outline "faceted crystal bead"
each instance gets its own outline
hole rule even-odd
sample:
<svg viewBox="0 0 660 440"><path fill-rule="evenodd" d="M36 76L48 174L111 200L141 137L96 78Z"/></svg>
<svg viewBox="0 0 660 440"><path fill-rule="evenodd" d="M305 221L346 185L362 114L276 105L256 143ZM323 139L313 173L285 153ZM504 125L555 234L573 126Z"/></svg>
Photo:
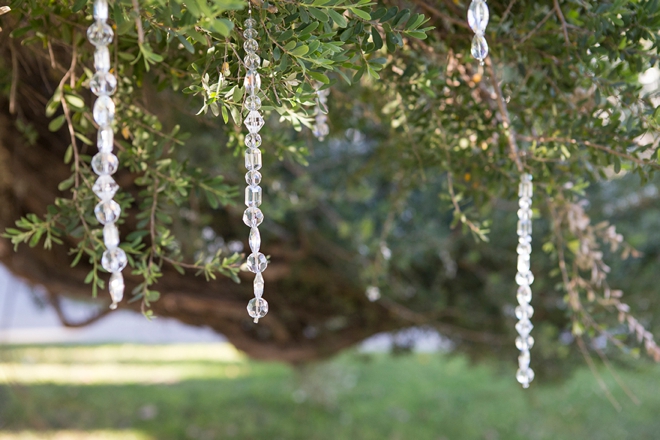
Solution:
<svg viewBox="0 0 660 440"><path fill-rule="evenodd" d="M268 305L267 301L262 298L254 298L249 301L247 308L250 317L257 319L263 318L267 314L268 310Z"/></svg>
<svg viewBox="0 0 660 440"><path fill-rule="evenodd" d="M261 298L263 294L264 290L264 281L263 277L261 273L257 273L255 277L253 285L254 289L254 294L256 298Z"/></svg>
<svg viewBox="0 0 660 440"><path fill-rule="evenodd" d="M95 46L107 46L112 42L113 38L113 33L112 29L109 25L101 21L97 21L88 28L87 33L88 38L91 43Z"/></svg>
<svg viewBox="0 0 660 440"><path fill-rule="evenodd" d="M521 209L530 209L532 204L531 198L527 197L521 197L519 200L519 205Z"/></svg>
<svg viewBox="0 0 660 440"><path fill-rule="evenodd" d="M97 135L97 146L100 152L107 153L112 152L114 144L114 134L111 126L103 126L99 128Z"/></svg>
<svg viewBox="0 0 660 440"><path fill-rule="evenodd" d="M93 113L94 119L99 126L108 126L113 122L115 114L115 105L112 99L108 96L100 96L96 101L93 108Z"/></svg>
<svg viewBox="0 0 660 440"><path fill-rule="evenodd" d="M523 350L525 351L522 351L518 358L519 363L519 367L522 369L527 369L529 368L530 360L530 354L528 350Z"/></svg>
<svg viewBox="0 0 660 440"><path fill-rule="evenodd" d="M95 20L99 20L104 21L108 19L108 5L106 0L95 0L93 8L93 16Z"/></svg>
<svg viewBox="0 0 660 440"><path fill-rule="evenodd" d="M521 220L530 220L532 217L532 213L531 209L522 209L522 208L517 211L518 218Z"/></svg>
<svg viewBox="0 0 660 440"><path fill-rule="evenodd" d="M118 184L114 180L113 178L108 175L101 175L96 181L92 188L93 192L102 200L100 201L106 201L112 199L119 188Z"/></svg>
<svg viewBox="0 0 660 440"><path fill-rule="evenodd" d="M476 34L473 38L471 48L471 52L474 58L480 61L484 60L488 54L488 45L486 40L483 35Z"/></svg>
<svg viewBox="0 0 660 440"><path fill-rule="evenodd" d="M260 109L261 107L261 101L259 97L255 95L251 95L246 98L245 103L246 108L251 111L256 111Z"/></svg>
<svg viewBox="0 0 660 440"><path fill-rule="evenodd" d="M528 350L532 348L534 344L534 339L532 336L528 336L525 338L518 336L515 341L516 347L520 350Z"/></svg>
<svg viewBox="0 0 660 440"><path fill-rule="evenodd" d="M527 181L522 181L519 185L519 197L527 197L531 198L533 194L533 188L531 182Z"/></svg>
<svg viewBox="0 0 660 440"><path fill-rule="evenodd" d="M529 271L525 273L518 272L515 279L517 284L521 286L526 285L528 286L532 284L534 280L534 277L531 271Z"/></svg>
<svg viewBox="0 0 660 440"><path fill-rule="evenodd" d="M262 212L259 208L251 207L245 210L243 218L244 223L249 227L258 227L263 221L264 217Z"/></svg>
<svg viewBox="0 0 660 440"><path fill-rule="evenodd" d="M255 71L248 71L244 79L244 86L247 92L255 92L261 89L261 79L259 73Z"/></svg>
<svg viewBox="0 0 660 440"><path fill-rule="evenodd" d="M470 5L468 11L468 23L471 29L477 34L482 34L485 32L489 19L489 10L487 5L485 1L481 0L474 0Z"/></svg>
<svg viewBox="0 0 660 440"><path fill-rule="evenodd" d="M318 138L321 141L323 141L325 137L329 134L329 127L327 124L323 123L317 123L313 128L313 132L314 136Z"/></svg>
<svg viewBox="0 0 660 440"><path fill-rule="evenodd" d="M259 56L255 53L247 53L244 58L244 63L247 69L250 70L255 70L259 68L261 60Z"/></svg>
<svg viewBox="0 0 660 440"><path fill-rule="evenodd" d="M245 177L248 185L259 185L261 181L262 177L261 172L257 171L252 170L254 171L250 171L249 170Z"/></svg>
<svg viewBox="0 0 660 440"><path fill-rule="evenodd" d="M250 17L244 21L244 27L247 28L251 28L255 27L257 23L256 20Z"/></svg>
<svg viewBox="0 0 660 440"><path fill-rule="evenodd" d="M249 244L250 248L254 254L255 253L258 252L261 244L261 239L259 229L256 227L252 227L249 236Z"/></svg>
<svg viewBox="0 0 660 440"><path fill-rule="evenodd" d="M250 207L252 206L257 207L261 205L262 201L262 188L259 186L251 186L246 186L245 193L245 202L246 206Z"/></svg>
<svg viewBox="0 0 660 440"><path fill-rule="evenodd" d="M530 220L519 220L517 224L517 235L522 236L526 236L531 235L532 231L532 221Z"/></svg>
<svg viewBox="0 0 660 440"><path fill-rule="evenodd" d="M103 268L107 271L113 273L120 272L126 267L127 263L127 257L124 251L120 248L116 248L114 249L106 250L103 254L101 262Z"/></svg>
<svg viewBox="0 0 660 440"><path fill-rule="evenodd" d="M534 373L532 369L528 368L524 370L520 369L517 371L516 378L519 383L525 388L528 388L529 384L533 381L534 377Z"/></svg>
<svg viewBox="0 0 660 440"><path fill-rule="evenodd" d="M517 247L517 251L518 255L523 256L527 256L528 259L532 249L530 243L519 243Z"/></svg>
<svg viewBox="0 0 660 440"><path fill-rule="evenodd" d="M103 229L103 233L104 243L107 249L112 249L116 248L119 244L120 239L119 238L119 233L118 229L114 223L107 223Z"/></svg>
<svg viewBox="0 0 660 440"><path fill-rule="evenodd" d="M118 168L118 158L112 153L97 153L92 159L92 167L95 173L101 176L106 175L111 175L115 173Z"/></svg>
<svg viewBox="0 0 660 440"><path fill-rule="evenodd" d="M90 88L93 93L98 96L103 95L112 95L116 92L117 86L117 81L114 75L110 74L111 73L100 71L102 72L96 72L90 81Z"/></svg>
<svg viewBox="0 0 660 440"><path fill-rule="evenodd" d="M248 256L247 261L247 266L250 271L254 273L258 273L262 272L267 268L268 262L264 254L259 252L255 252Z"/></svg>
<svg viewBox="0 0 660 440"><path fill-rule="evenodd" d="M518 271L523 273L529 271L530 269L530 259L528 258L520 257L518 258L517 269Z"/></svg>
<svg viewBox="0 0 660 440"><path fill-rule="evenodd" d="M123 276L120 272L116 272L111 275L109 282L109 290L111 298L114 303L109 307L112 309L116 309L118 303L122 301L125 287Z"/></svg>
<svg viewBox="0 0 660 440"><path fill-rule="evenodd" d="M115 222L119 217L121 213L121 208L119 204L113 200L104 201L97 204L94 211L97 219L102 225Z"/></svg>
<svg viewBox="0 0 660 440"><path fill-rule="evenodd" d="M260 150L255 149L253 150L246 150L245 155L245 165L248 170L259 170L262 166L262 156Z"/></svg>
<svg viewBox="0 0 660 440"><path fill-rule="evenodd" d="M248 129L250 133L257 133L263 127L265 122L263 118L259 112L255 111L250 111L246 117L244 123Z"/></svg>
<svg viewBox="0 0 660 440"><path fill-rule="evenodd" d="M531 288L527 285L522 285L518 287L517 292L517 299L520 304L526 304L530 302L532 297L532 293Z"/></svg>
<svg viewBox="0 0 660 440"><path fill-rule="evenodd" d="M244 43L244 48L246 52L256 52L259 48L258 43L256 40L252 39L247 39Z"/></svg>
<svg viewBox="0 0 660 440"><path fill-rule="evenodd" d="M533 327L532 323L527 319L523 320L521 320L516 323L515 327L518 333L523 337L524 337L528 336L531 331L532 331Z"/></svg>
<svg viewBox="0 0 660 440"><path fill-rule="evenodd" d="M516 317L521 320L524 319L528 319L532 318L533 314L534 311L532 306L528 304L524 305L520 305L516 307L515 312Z"/></svg>
<svg viewBox="0 0 660 440"><path fill-rule="evenodd" d="M111 64L110 59L110 55L109 50L107 46L97 46L94 55L94 66L97 71L105 72L109 71Z"/></svg>
<svg viewBox="0 0 660 440"><path fill-rule="evenodd" d="M257 133L248 133L245 137L245 144L248 148L253 149L259 148L262 144L262 140L261 136Z"/></svg>
<svg viewBox="0 0 660 440"><path fill-rule="evenodd" d="M255 29L249 28L244 31L243 36L247 39L253 39L257 37L258 36L258 32Z"/></svg>

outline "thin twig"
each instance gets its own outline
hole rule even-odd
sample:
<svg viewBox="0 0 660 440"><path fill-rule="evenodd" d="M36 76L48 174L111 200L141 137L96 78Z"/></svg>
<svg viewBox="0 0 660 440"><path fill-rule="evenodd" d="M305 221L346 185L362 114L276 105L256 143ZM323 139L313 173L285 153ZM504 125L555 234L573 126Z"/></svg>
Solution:
<svg viewBox="0 0 660 440"><path fill-rule="evenodd" d="M566 46L568 47L570 46L570 42L567 29L567 24L564 16L561 10L558 0L553 0L554 2L554 8L557 15L561 22L565 40Z"/></svg>
<svg viewBox="0 0 660 440"><path fill-rule="evenodd" d="M541 27L554 13L551 9L548 13L537 25L534 29L527 34L519 43L521 44L523 43L530 38L533 34L537 32Z"/></svg>
<svg viewBox="0 0 660 440"><path fill-rule="evenodd" d="M606 384L603 380L600 374L599 374L591 356L588 352L581 336L576 338L577 344L584 358L602 390L603 390L606 396L618 413L622 410L622 407L612 394Z"/></svg>
<svg viewBox="0 0 660 440"><path fill-rule="evenodd" d="M619 386L628 396L635 405L640 405L641 403L637 397L625 384L621 378L612 367L610 362L606 355L600 349L594 349L599 356Z"/></svg>
<svg viewBox="0 0 660 440"><path fill-rule="evenodd" d="M143 29L141 16L138 1L136 0L132 0L133 7L135 12L136 12L136 17L135 19L138 37L138 43L140 46L143 45L144 41L144 33Z"/></svg>
<svg viewBox="0 0 660 440"><path fill-rule="evenodd" d="M16 53L16 49L14 48L13 39L10 39L9 44L10 49L11 53L12 65L12 79L10 91L10 99L9 108L10 114L16 114L16 108L17 90L19 74L18 67L18 59Z"/></svg>

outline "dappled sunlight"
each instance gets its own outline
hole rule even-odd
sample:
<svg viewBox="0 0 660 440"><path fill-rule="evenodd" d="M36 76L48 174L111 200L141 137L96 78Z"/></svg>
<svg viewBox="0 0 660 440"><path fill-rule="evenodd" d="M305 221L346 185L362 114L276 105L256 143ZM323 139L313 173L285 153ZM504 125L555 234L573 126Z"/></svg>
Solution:
<svg viewBox="0 0 660 440"><path fill-rule="evenodd" d="M45 431L47 432L32 431L6 432L0 431L0 440L150 440L156 438L143 433L135 431L115 430L92 431L62 430L60 431Z"/></svg>

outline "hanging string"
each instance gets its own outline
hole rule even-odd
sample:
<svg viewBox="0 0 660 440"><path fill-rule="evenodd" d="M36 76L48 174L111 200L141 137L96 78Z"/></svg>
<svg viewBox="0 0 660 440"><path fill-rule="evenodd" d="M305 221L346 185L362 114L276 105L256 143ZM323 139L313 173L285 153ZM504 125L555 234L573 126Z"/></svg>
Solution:
<svg viewBox="0 0 660 440"><path fill-rule="evenodd" d="M103 238L106 249L103 254L101 262L103 268L112 274L109 281L109 290L112 300L111 309L116 309L119 302L123 299L124 285L122 271L127 265L126 253L119 247L119 232L115 223L120 218L121 208L113 198L119 187L111 176L118 170L118 158L112 153L114 145L114 135L112 125L115 115L115 104L111 97L117 90L117 79L110 72L110 58L108 46L113 40L113 29L107 24L108 14L107 0L95 0L93 8L94 23L88 28L87 35L90 42L95 46L94 63L96 71L90 81L90 89L98 98L93 105L93 117L98 126L97 144L99 151L92 159L91 165L95 173L99 176L92 188L100 200L94 211L97 219L103 226Z"/></svg>
<svg viewBox="0 0 660 440"><path fill-rule="evenodd" d="M245 38L244 47L246 54L244 58L244 63L247 69L244 81L245 89L248 93L244 104L248 111L244 122L249 132L245 138L245 144L247 148L245 152L245 165L248 171L246 175L245 203L247 207L244 213L243 220L246 225L251 228L249 236L249 245L252 252L247 258L247 266L250 271L256 274L253 285L253 289L255 298L249 301L247 308L249 314L256 323L268 313L268 302L262 298L264 290L264 280L262 273L267 267L268 262L264 254L260 253L261 238L258 227L263 221L264 217L262 212L259 208L262 202L262 189L259 185L262 177L259 171L262 166L262 156L259 148L262 142L261 137L258 133L265 123L261 112L261 100L258 95L261 85L260 75L257 71L261 63L261 58L255 53L258 49L258 43L255 39L259 34L254 28L257 23L252 17L252 9L249 3L249 17L244 23L245 29L243 34Z"/></svg>

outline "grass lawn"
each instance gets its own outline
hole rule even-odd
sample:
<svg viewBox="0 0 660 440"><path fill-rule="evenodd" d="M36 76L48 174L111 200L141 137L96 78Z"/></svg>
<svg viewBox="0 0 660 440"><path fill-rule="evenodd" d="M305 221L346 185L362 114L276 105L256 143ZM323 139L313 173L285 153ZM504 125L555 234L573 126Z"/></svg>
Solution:
<svg viewBox="0 0 660 440"><path fill-rule="evenodd" d="M306 439L335 439L378 440L389 439L580 440L660 439L660 368L648 369L643 372L620 372L624 381L641 402L639 406L632 403L610 375L602 374L623 409L619 413L604 395L590 371L583 369L561 385L535 382L529 390L523 392L513 378L513 367L505 375L488 366L471 366L461 357L423 354L395 357L380 355L369 357L349 352L331 362L296 371L284 365L248 361L227 344L149 346L130 345L19 347L0 347L0 439L114 440L179 439Z"/></svg>

